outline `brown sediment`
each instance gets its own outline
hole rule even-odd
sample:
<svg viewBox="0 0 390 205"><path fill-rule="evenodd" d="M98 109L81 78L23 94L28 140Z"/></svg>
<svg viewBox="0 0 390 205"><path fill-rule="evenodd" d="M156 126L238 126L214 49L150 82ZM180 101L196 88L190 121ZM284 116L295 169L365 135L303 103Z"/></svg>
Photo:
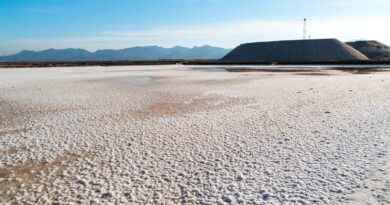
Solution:
<svg viewBox="0 0 390 205"><path fill-rule="evenodd" d="M60 156L49 162L31 162L23 164L13 166L5 167L0 168L0 203L7 203L14 200L16 195L23 190L28 190L32 188L32 185L36 185L40 189L41 192L45 192L48 190L48 186L54 182L55 178L59 176L64 170L64 169L77 160L88 158L89 154L80 155L72 154L65 154L67 155ZM40 181L40 176L46 176L45 183L42 184ZM17 149L13 150L17 152Z"/></svg>
<svg viewBox="0 0 390 205"><path fill-rule="evenodd" d="M258 79L259 76L256 76L256 78L253 77L253 75L247 75L243 74L242 77L238 78L233 78L213 79L191 80L191 85L207 85L205 86L221 85L226 84L231 86L232 85L244 83L254 80ZM152 80L154 81L152 81L154 85L159 84L165 84L174 81L176 85L177 84L183 84L187 85L189 84L186 78L180 77L153 77ZM272 74L267 75L265 74L266 75L261 75L261 77L272 76Z"/></svg>
<svg viewBox="0 0 390 205"><path fill-rule="evenodd" d="M217 86L226 85L230 86L237 85L244 83L247 83L252 81L257 80L260 78L264 78L272 76L273 75L261 75L257 76L249 76L251 77L246 76L242 76L239 78L232 78L216 79L199 81L193 84L198 84L208 86Z"/></svg>
<svg viewBox="0 0 390 205"><path fill-rule="evenodd" d="M20 133L24 133L32 130L32 127L27 125L32 119L36 119L51 113L70 111L76 111L79 109L55 109L57 108L49 109L33 109L23 108L15 103L10 102L2 99L0 99L0 136L9 135L15 135Z"/></svg>
<svg viewBox="0 0 390 205"><path fill-rule="evenodd" d="M13 135L21 133L30 131L33 127L26 126L27 122L31 120L31 118L36 117L38 113L35 111L26 111L14 103L7 101L3 99L0 99L0 136L9 135Z"/></svg>
<svg viewBox="0 0 390 205"><path fill-rule="evenodd" d="M5 150L0 151L0 155L8 155L18 153L20 151L25 150L28 148L26 147L22 146L24 147L12 147Z"/></svg>
<svg viewBox="0 0 390 205"><path fill-rule="evenodd" d="M127 113L118 114L113 116L114 118L125 119L142 119L159 117L174 116L180 116L192 113L210 110L216 110L224 108L227 106L243 106L253 101L251 99L231 98L225 97L224 99L220 99L216 97L202 98L198 98L194 97L188 100L182 99L178 101L157 102L153 103L141 110L136 111Z"/></svg>
<svg viewBox="0 0 390 205"><path fill-rule="evenodd" d="M0 131L0 136L7 135L13 135L21 133L24 133L29 131L33 129L31 128L17 128L8 130Z"/></svg>
<svg viewBox="0 0 390 205"><path fill-rule="evenodd" d="M9 103L4 100L0 99L0 129L8 126L9 125L14 123L15 119L17 119L19 115L18 109L14 106L11 105L11 103Z"/></svg>
<svg viewBox="0 0 390 205"><path fill-rule="evenodd" d="M220 100L217 98L193 98L187 102L183 101L179 102L159 102L151 105L145 109L136 113L137 116L148 117L164 116L175 115L181 115L201 111L217 109L222 108L227 106L225 105L232 105L240 103L244 103L244 100L234 98L230 98L226 100Z"/></svg>

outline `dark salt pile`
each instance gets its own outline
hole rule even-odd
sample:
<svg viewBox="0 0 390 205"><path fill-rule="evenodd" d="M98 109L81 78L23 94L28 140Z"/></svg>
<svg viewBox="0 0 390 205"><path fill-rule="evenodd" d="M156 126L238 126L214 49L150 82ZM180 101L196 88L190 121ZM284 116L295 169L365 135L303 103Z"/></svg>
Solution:
<svg viewBox="0 0 390 205"><path fill-rule="evenodd" d="M263 42L249 43L240 45L220 60L227 62L303 62L338 61L369 60L366 56L350 46L336 39L318 39L316 40L297 40L285 41Z"/></svg>

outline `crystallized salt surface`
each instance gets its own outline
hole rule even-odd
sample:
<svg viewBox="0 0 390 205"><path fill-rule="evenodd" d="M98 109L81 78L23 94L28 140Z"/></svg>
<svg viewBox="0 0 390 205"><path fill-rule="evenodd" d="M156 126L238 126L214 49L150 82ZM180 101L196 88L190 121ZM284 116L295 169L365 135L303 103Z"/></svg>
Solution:
<svg viewBox="0 0 390 205"><path fill-rule="evenodd" d="M385 73L355 75L344 72L318 71L324 74L251 72L247 73L214 72L209 68L181 66L143 66L137 67L97 67L8 69L0 70L0 204L12 202L45 204L49 203L114 204L283 204L366 204L389 204L390 198L389 158L390 132L390 75Z"/></svg>

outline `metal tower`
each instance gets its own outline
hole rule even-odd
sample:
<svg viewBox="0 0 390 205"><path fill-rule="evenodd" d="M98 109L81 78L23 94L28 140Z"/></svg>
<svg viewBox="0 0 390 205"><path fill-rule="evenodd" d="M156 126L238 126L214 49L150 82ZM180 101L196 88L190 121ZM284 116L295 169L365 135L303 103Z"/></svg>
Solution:
<svg viewBox="0 0 390 205"><path fill-rule="evenodd" d="M307 18L304 18L303 33L303 38L304 40L307 39Z"/></svg>

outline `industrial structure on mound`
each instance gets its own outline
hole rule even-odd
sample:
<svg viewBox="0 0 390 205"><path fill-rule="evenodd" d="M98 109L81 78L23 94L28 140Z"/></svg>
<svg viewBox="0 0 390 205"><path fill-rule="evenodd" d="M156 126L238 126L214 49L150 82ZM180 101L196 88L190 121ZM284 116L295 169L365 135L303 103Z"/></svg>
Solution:
<svg viewBox="0 0 390 205"><path fill-rule="evenodd" d="M278 41L268 42L260 42L243 44L237 47L220 60L224 62L287 62L317 62L340 61L357 61L368 60L368 57L349 45L336 39L317 39L313 40L307 39L301 40Z"/></svg>

